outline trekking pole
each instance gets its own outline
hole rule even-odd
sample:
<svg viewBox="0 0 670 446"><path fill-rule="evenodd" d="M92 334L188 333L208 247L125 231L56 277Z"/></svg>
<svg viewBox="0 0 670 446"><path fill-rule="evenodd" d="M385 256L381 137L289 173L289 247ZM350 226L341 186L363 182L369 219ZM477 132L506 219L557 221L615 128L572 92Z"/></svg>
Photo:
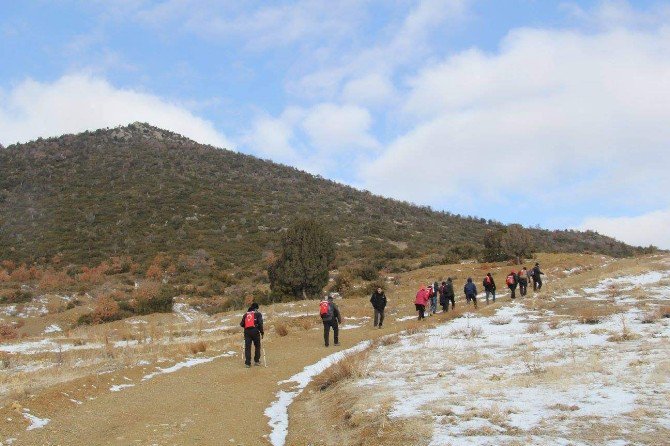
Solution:
<svg viewBox="0 0 670 446"><path fill-rule="evenodd" d="M266 351L265 347L262 347L263 358L264 362L264 367L267 368L267 362Z"/></svg>

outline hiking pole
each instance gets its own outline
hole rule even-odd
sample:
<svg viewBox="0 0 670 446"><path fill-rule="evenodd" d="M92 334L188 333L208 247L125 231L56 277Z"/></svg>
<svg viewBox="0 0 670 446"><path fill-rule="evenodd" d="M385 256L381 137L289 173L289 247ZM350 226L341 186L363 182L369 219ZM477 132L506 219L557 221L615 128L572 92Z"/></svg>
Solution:
<svg viewBox="0 0 670 446"><path fill-rule="evenodd" d="M263 358L264 362L264 367L267 368L267 362L266 351L265 347L262 347Z"/></svg>

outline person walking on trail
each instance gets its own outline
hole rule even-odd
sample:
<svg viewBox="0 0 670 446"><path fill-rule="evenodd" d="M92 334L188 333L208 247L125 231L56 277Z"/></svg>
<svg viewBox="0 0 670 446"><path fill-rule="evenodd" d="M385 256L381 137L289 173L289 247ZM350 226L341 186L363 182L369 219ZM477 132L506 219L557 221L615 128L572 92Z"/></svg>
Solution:
<svg viewBox="0 0 670 446"><path fill-rule="evenodd" d="M436 314L437 312L438 295L439 291L439 285L437 281L433 283L431 295L430 298L430 306L431 314Z"/></svg>
<svg viewBox="0 0 670 446"><path fill-rule="evenodd" d="M425 318L425 311L426 305L430 299L430 295L428 290L425 286L421 286L419 290L416 295L415 302L415 307L419 314L418 316L418 320L421 320Z"/></svg>
<svg viewBox="0 0 670 446"><path fill-rule="evenodd" d="M327 299L320 302L320 316L321 316L324 328L324 343L327 348L329 345L330 329L333 329L334 346L339 346L339 325L341 322L341 316L337 305L334 303L332 294Z"/></svg>
<svg viewBox="0 0 670 446"><path fill-rule="evenodd" d="M518 280L517 273L516 275L515 271L511 271L510 274L507 275L506 279L506 283L511 292L511 299L515 299L516 297L516 291Z"/></svg>
<svg viewBox="0 0 670 446"><path fill-rule="evenodd" d="M446 291L446 282L444 281L443 280L439 288L439 303L442 308L442 312L444 313L448 312L449 306L449 302L445 293Z"/></svg>
<svg viewBox="0 0 670 446"><path fill-rule="evenodd" d="M445 312L448 310L449 302L451 302L451 307L453 311L455 307L455 296L452 279L448 276L446 283L446 285L444 281L441 290L441 300L444 295L445 306L443 306Z"/></svg>
<svg viewBox="0 0 670 446"><path fill-rule="evenodd" d="M494 279L489 271L483 280L483 286L485 291L486 303L488 306L489 302L489 295L492 295L492 301L495 302L496 300L496 285Z"/></svg>
<svg viewBox="0 0 670 446"><path fill-rule="evenodd" d="M533 269L533 287L534 291L540 290L542 287L542 280L541 275L545 275L544 274L540 269L539 263L536 263Z"/></svg>
<svg viewBox="0 0 670 446"><path fill-rule="evenodd" d="M262 314L258 311L259 305L254 301L243 316L240 326L244 328L245 352L245 366L250 369L251 365L251 346L253 342L255 351L254 354L254 365L260 366L261 350L261 339L264 335Z"/></svg>
<svg viewBox="0 0 670 446"><path fill-rule="evenodd" d="M518 276L518 282L519 286L520 296L526 296L527 292L528 278L528 272L526 267L525 266L519 271Z"/></svg>
<svg viewBox="0 0 670 446"><path fill-rule="evenodd" d="M382 328L383 323L384 319L384 313L385 307L387 303L387 299L381 287L378 287L371 297L370 300L374 310L374 327Z"/></svg>
<svg viewBox="0 0 670 446"><path fill-rule="evenodd" d="M477 309L477 291L476 286L473 282L472 278L469 277L464 287L464 293L468 302L472 301L474 304L475 309Z"/></svg>

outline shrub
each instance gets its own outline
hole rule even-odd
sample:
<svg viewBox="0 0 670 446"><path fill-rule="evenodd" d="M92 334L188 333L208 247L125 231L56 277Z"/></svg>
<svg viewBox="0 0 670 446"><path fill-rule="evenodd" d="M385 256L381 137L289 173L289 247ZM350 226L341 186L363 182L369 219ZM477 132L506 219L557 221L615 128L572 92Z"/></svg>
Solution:
<svg viewBox="0 0 670 446"><path fill-rule="evenodd" d="M495 325L505 325L510 323L512 319L509 317L500 315L494 316L496 317L491 318L491 323Z"/></svg>
<svg viewBox="0 0 670 446"><path fill-rule="evenodd" d="M87 314L82 314L77 320L77 325L92 325L93 323L93 314L91 313L85 313Z"/></svg>
<svg viewBox="0 0 670 446"><path fill-rule="evenodd" d="M71 285L73 282L72 278L62 271L58 272L52 270L48 270L43 273L41 277L38 285L40 289L45 290L60 290L66 288Z"/></svg>
<svg viewBox="0 0 670 446"><path fill-rule="evenodd" d="M282 322L279 322L275 324L274 329L277 334L281 337L287 336L289 332L288 326L287 324Z"/></svg>
<svg viewBox="0 0 670 446"><path fill-rule="evenodd" d="M365 375L365 363L369 352L368 348L364 351L352 354L329 367L314 379L314 383L319 390L325 391L338 383L348 379L359 378Z"/></svg>
<svg viewBox="0 0 670 446"><path fill-rule="evenodd" d="M587 324L597 324L601 322L605 315L602 311L595 307L584 307L579 310L577 314L578 319L580 323Z"/></svg>
<svg viewBox="0 0 670 446"><path fill-rule="evenodd" d="M92 284L102 284L105 280L105 276L110 269L110 265L103 261L101 264L93 268L83 267L81 273L78 277L80 281Z"/></svg>
<svg viewBox="0 0 670 446"><path fill-rule="evenodd" d="M0 269L0 283L7 282L9 282L11 278L9 273L5 270L4 269Z"/></svg>
<svg viewBox="0 0 670 446"><path fill-rule="evenodd" d="M96 324L118 320L122 318L118 303L108 295L99 298L92 313L92 322Z"/></svg>
<svg viewBox="0 0 670 446"><path fill-rule="evenodd" d="M13 271L12 272L10 276L12 281L15 282L24 282L29 281L31 277L29 271L24 264L20 266Z"/></svg>
<svg viewBox="0 0 670 446"><path fill-rule="evenodd" d="M331 291L337 292L343 294L348 292L352 288L351 280L348 274L344 272L342 272L336 276L334 280L333 286L331 287Z"/></svg>
<svg viewBox="0 0 670 446"><path fill-rule="evenodd" d="M173 299L175 292L171 286L167 285L162 286L154 282L145 282L135 291L136 305L136 313L144 315L154 313L168 313L172 312L173 304Z"/></svg>
<svg viewBox="0 0 670 446"><path fill-rule="evenodd" d="M7 324L0 324L0 340L10 340L15 339L18 337L18 333L15 327L11 325Z"/></svg>
<svg viewBox="0 0 670 446"><path fill-rule="evenodd" d="M367 265L362 267L357 270L357 276L364 280L369 281L377 280L379 277L379 272L373 265Z"/></svg>
<svg viewBox="0 0 670 446"><path fill-rule="evenodd" d="M13 304L30 302L33 297L33 293L29 291L20 290L16 290L8 295L3 295L0 299L0 303Z"/></svg>
<svg viewBox="0 0 670 446"><path fill-rule="evenodd" d="M538 322L533 322L528 325L526 329L526 332L530 334L535 334L539 333L543 331L543 328L542 323Z"/></svg>
<svg viewBox="0 0 670 446"><path fill-rule="evenodd" d="M663 318L670 318L670 306L663 306L659 308L659 311Z"/></svg>
<svg viewBox="0 0 670 446"><path fill-rule="evenodd" d="M196 354L205 352L207 349L207 344L203 341L197 341L197 342L190 344L189 349L192 354Z"/></svg>

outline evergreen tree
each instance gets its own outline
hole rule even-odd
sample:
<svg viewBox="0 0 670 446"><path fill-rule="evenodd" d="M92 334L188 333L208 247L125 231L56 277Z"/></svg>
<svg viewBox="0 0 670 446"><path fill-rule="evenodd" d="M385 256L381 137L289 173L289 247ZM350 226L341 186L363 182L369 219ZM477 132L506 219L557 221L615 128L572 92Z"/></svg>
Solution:
<svg viewBox="0 0 670 446"><path fill-rule="evenodd" d="M284 235L281 241L281 250L276 260L268 266L268 272L272 291L281 294L289 294L299 298L305 298L319 295L328 281L329 268L335 258L335 243L333 238L323 226L314 219L304 219L296 222Z"/></svg>
<svg viewBox="0 0 670 446"><path fill-rule="evenodd" d="M485 232L483 243L484 247L483 252L483 260L487 262L494 262L506 260L506 254L502 246L502 238L505 230L497 229L490 229Z"/></svg>
<svg viewBox="0 0 670 446"><path fill-rule="evenodd" d="M516 264L520 264L523 257L531 257L532 253L532 240L529 232L520 225L518 224L513 224L508 227L506 232L501 236L501 245L503 250L507 255L515 260Z"/></svg>

